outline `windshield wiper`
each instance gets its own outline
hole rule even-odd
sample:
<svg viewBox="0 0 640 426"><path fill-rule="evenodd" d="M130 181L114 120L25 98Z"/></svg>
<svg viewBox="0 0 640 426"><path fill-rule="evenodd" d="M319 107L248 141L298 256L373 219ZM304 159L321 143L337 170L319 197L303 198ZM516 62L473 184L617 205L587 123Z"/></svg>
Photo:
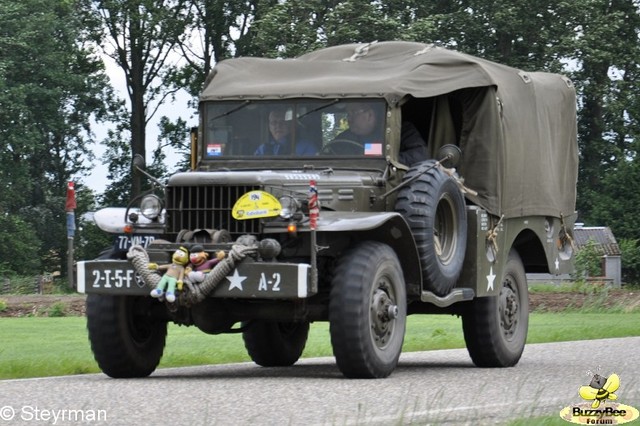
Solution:
<svg viewBox="0 0 640 426"><path fill-rule="evenodd" d="M241 104L233 108L210 119L210 121L216 120L222 117L224 117L236 112L250 104L251 102L250 100L246 100Z"/></svg>
<svg viewBox="0 0 640 426"><path fill-rule="evenodd" d="M328 103L320 106L305 113L296 118L300 119L310 114L326 108L339 102L340 102L340 99L334 99Z"/></svg>

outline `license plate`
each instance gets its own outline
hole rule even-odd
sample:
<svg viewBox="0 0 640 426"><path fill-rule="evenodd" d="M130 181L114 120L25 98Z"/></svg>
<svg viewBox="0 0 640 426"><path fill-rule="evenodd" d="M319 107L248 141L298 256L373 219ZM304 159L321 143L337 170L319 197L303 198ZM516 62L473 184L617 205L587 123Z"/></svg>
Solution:
<svg viewBox="0 0 640 426"><path fill-rule="evenodd" d="M79 293L125 294L130 295L148 295L150 290L140 278L128 261L120 260L102 260L98 261L82 261L77 263L77 289Z"/></svg>
<svg viewBox="0 0 640 426"><path fill-rule="evenodd" d="M131 246L135 245L139 245L146 248L156 239L156 236L150 235L117 235L114 240L114 249L121 251L128 251Z"/></svg>
<svg viewBox="0 0 640 426"><path fill-rule="evenodd" d="M312 285L310 264L296 264L253 262L244 261L240 264L220 282L211 296L218 298L259 299L296 299L309 297L317 293L317 289ZM149 295L152 288L145 285L128 261L116 260L79 261L77 265L78 292L120 295Z"/></svg>
<svg viewBox="0 0 640 426"><path fill-rule="evenodd" d="M225 277L213 293L213 297L262 299L296 299L309 297L317 293L317 288L313 288L311 281L311 267L307 264L298 264L249 262L244 262L239 264L236 269Z"/></svg>

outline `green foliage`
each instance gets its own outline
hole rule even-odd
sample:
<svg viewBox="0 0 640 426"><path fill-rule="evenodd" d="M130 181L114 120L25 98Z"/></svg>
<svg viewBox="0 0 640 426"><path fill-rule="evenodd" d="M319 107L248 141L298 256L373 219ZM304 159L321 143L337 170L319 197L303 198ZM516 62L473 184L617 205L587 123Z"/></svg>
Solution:
<svg viewBox="0 0 640 426"><path fill-rule="evenodd" d="M593 189L590 193L592 205L589 211L589 220L594 224L609 226L614 234L621 239L640 239L638 232L640 228L640 217L637 213L636 205L640 205L640 192L634 189L640 187L640 162L624 158L615 165L611 166L606 174L602 176L599 187Z"/></svg>
<svg viewBox="0 0 640 426"><path fill-rule="evenodd" d="M0 312L2 312L6 311L7 307L7 303L6 300L2 299L0 299Z"/></svg>
<svg viewBox="0 0 640 426"><path fill-rule="evenodd" d="M578 209L585 223L610 226L617 236L627 238L638 238L637 221L631 213L637 200L634 191L629 191L635 179L627 172L637 168L637 139L639 112L638 103L640 99L637 70L640 60L640 43L635 35L640 27L640 16L637 2L630 1L608 2L598 0L576 2L575 22L577 30L575 36L566 44L574 50L571 56L578 64L573 76L580 99L579 127L580 163Z"/></svg>
<svg viewBox="0 0 640 426"><path fill-rule="evenodd" d="M7 293L12 294L34 294L36 290L37 285L36 285L38 277L34 275L20 275L2 274L3 281L8 279L8 289ZM5 289L5 282L2 282L3 290Z"/></svg>
<svg viewBox="0 0 640 426"><path fill-rule="evenodd" d="M557 284L545 283L534 283L528 285L529 293L566 293L572 291L572 289L570 285L566 283Z"/></svg>
<svg viewBox="0 0 640 426"><path fill-rule="evenodd" d="M75 258L78 259L88 260L95 259L106 249L113 245L113 236L99 229L93 221L87 220L81 220L79 227L79 231L77 235L75 247Z"/></svg>
<svg viewBox="0 0 640 426"><path fill-rule="evenodd" d="M253 47L265 57L295 57L324 46L324 41L318 38L317 30L321 25L327 11L328 5L317 0L311 1L292 0L285 2L280 2L272 7L255 23L256 29L256 34Z"/></svg>
<svg viewBox="0 0 640 426"><path fill-rule="evenodd" d="M640 284L640 242L636 239L621 239L619 242L619 246L621 251L622 271L622 281L628 284Z"/></svg>
<svg viewBox="0 0 640 426"><path fill-rule="evenodd" d="M341 2L328 13L326 28L328 45L334 45L357 42L366 42L398 39L401 24L394 15L384 10L381 3L363 0Z"/></svg>
<svg viewBox="0 0 640 426"><path fill-rule="evenodd" d="M107 148L102 160L108 165L108 172L107 176L109 183L105 191L99 198L99 204L103 206L120 207L126 206L129 201L132 188L131 157L131 147L127 141L129 137L128 126L118 126L117 130L109 130L108 137L103 143Z"/></svg>
<svg viewBox="0 0 640 426"><path fill-rule="evenodd" d="M41 242L32 227L20 217L13 215L4 215L0 214L0 272L4 274L20 274L27 275L39 272L41 269L41 260L38 253L41 253Z"/></svg>
<svg viewBox="0 0 640 426"><path fill-rule="evenodd" d="M2 145L0 152L0 221L0 260L3 269L24 274L36 272L41 269L59 270L66 244L64 203L67 181L86 172L93 155L87 144L91 136L89 124L91 118L99 118L104 111L102 100L103 93L108 90L101 60L87 43L87 34L91 29L90 22L85 20L79 3L63 1L27 0L19 2L0 0L0 130ZM6 250L13 250L13 256Z"/></svg>
<svg viewBox="0 0 640 426"><path fill-rule="evenodd" d="M163 147L170 146L177 152L182 155L182 159L177 164L178 170L185 171L190 169L190 130L185 119L179 118L175 121L171 121L166 117L162 117L158 126L161 132L159 138L160 142L164 141L164 144L160 144L154 152L154 163L160 163L163 158Z"/></svg>
<svg viewBox="0 0 640 426"><path fill-rule="evenodd" d="M62 302L57 302L52 305L47 311L47 316L50 317L63 317L67 315L66 311L67 309L66 305Z"/></svg>
<svg viewBox="0 0 640 426"><path fill-rule="evenodd" d="M49 294L67 294L72 292L68 285L67 280L59 277L55 277L48 275L13 275L0 272L0 292L17 295L32 295L38 293L39 284L46 280L49 282L50 286L46 287Z"/></svg>
<svg viewBox="0 0 640 426"><path fill-rule="evenodd" d="M575 281L558 284L546 284L542 283L538 284L531 284L529 287L529 293L570 293L593 294L606 293L606 287L592 284L583 279Z"/></svg>
<svg viewBox="0 0 640 426"><path fill-rule="evenodd" d="M600 276L602 275L601 262L602 253L599 252L596 242L590 239L587 243L578 250L575 257L575 265L574 280L580 285L585 283L586 278Z"/></svg>
<svg viewBox="0 0 640 426"><path fill-rule="evenodd" d="M185 90L193 97L188 106L196 108L199 95L206 79L215 63L234 56L257 56L266 53L258 47L260 43L257 38L258 24L262 19L263 15L268 14L272 8L280 3L276 0L257 0L239 1L217 0L192 0L188 7L188 19L186 23L185 32L188 36L178 41L178 48L185 65L171 70L167 75L167 86Z"/></svg>

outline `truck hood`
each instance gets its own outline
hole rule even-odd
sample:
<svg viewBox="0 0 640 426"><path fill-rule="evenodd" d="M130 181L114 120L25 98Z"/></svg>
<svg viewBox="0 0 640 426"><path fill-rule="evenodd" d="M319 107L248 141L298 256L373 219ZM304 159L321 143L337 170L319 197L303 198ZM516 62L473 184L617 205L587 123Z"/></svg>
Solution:
<svg viewBox="0 0 640 426"><path fill-rule="evenodd" d="M321 171L303 171L290 169L274 171L270 170L252 171L239 171L235 170L225 171L203 172L193 171L175 174L169 179L168 186L198 186L221 185L245 185L268 186L280 186L287 187L308 185L313 180L320 186L359 186L368 185L383 186L382 171L350 171L326 169Z"/></svg>

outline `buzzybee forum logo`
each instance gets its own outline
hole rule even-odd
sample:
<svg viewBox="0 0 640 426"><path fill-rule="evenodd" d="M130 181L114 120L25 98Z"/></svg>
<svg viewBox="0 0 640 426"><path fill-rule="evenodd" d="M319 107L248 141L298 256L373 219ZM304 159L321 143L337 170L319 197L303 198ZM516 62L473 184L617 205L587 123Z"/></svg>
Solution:
<svg viewBox="0 0 640 426"><path fill-rule="evenodd" d="M640 412L634 407L617 402L618 398L617 392L620 388L621 383L620 378L617 374L613 373L607 377L589 372L589 375L593 377L588 385L580 386L578 393L585 402L568 406L564 408L560 411L560 417L569 422L578 424L595 425L617 425L627 423L638 419Z"/></svg>

